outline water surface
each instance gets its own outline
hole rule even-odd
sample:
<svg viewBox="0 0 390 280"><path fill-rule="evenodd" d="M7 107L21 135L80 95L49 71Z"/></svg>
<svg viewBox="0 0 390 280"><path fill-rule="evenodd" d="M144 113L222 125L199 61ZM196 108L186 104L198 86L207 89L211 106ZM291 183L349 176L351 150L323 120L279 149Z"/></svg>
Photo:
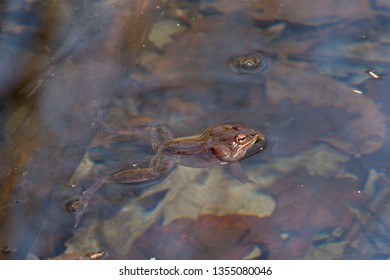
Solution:
<svg viewBox="0 0 390 280"><path fill-rule="evenodd" d="M31 235L31 249L25 249L31 256L41 258L88 258L92 252L104 252L102 258L164 259L372 259L389 257L389 188L388 113L386 109L389 101L386 95L389 50L386 30L389 25L387 4L361 0L353 4L334 1L319 4L301 0L297 2L261 1L232 2L220 1L184 1L169 7L153 27L135 60L125 56L124 48L115 48L115 42L122 42L124 35L115 33L111 26L128 26L129 22L110 22L104 48L117 60L99 59L99 47L86 43L76 32L64 33L65 39L58 40L56 55L69 45L83 47L80 52L70 47L54 66L64 73L73 73L74 69L82 70L55 82L55 89L67 88L67 83L72 83L73 101L81 97L83 106L76 107L65 98L48 102L40 96L58 72L44 66L32 81L43 83L43 87L24 87L11 95L4 94L2 121L5 154L12 150L9 143L30 134L12 134L18 125L27 126L27 119L19 117L34 108L40 112L38 121L51 132L53 148L60 144L65 129L73 136L62 144L55 157L51 153L40 156L38 160L47 162L47 170L32 167L3 178L17 183L19 177L38 173L43 177L53 177L44 192L33 205L39 209L39 235ZM121 168L138 168L147 165L153 154L149 135L126 137L111 136L97 131L93 111L98 106L110 125L119 126L145 118L169 125L176 137L199 134L206 128L225 123L238 123L260 130L267 135L268 145L265 151L243 160L241 164L248 176L260 184L259 189L240 182L225 169L220 167L201 169L180 166L162 180L141 184L107 184L99 190L77 228L73 230L74 217L65 207L66 203L77 197L98 177ZM19 242L3 237L3 254L13 257ZM18 198L18 209L23 207L24 199L14 195L1 207L5 209ZM52 176L54 169L71 166L69 173ZM75 117L52 118L65 112L83 112ZM22 154L27 158L37 149L24 149ZM2 162L2 169L7 170L14 161ZM86 15L74 25L80 26L89 20ZM108 15L100 12L96 3L97 13L103 21ZM102 94L87 96L91 89ZM17 190L21 185L14 182L12 191ZM8 219L12 220L13 211L8 211ZM76 63L82 57L86 63ZM45 197L46 204L38 203ZM53 106L59 102L65 106Z"/></svg>

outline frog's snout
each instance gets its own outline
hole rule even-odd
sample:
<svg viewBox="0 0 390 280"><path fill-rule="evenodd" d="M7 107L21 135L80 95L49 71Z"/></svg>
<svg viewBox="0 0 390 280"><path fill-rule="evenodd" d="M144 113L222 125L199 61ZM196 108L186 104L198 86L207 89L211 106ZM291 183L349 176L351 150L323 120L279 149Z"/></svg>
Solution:
<svg viewBox="0 0 390 280"><path fill-rule="evenodd" d="M259 150L261 150L261 151L265 149L267 142L266 137L260 133L257 133L256 135L256 139L255 144L259 146Z"/></svg>

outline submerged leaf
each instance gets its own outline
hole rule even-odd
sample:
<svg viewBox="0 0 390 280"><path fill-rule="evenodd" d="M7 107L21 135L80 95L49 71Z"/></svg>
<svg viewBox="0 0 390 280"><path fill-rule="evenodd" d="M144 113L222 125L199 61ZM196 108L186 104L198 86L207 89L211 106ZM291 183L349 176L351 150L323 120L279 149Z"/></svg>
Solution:
<svg viewBox="0 0 390 280"><path fill-rule="evenodd" d="M274 68L268 73L269 77L266 82L267 88L267 96L270 103L276 106L281 103L287 101L291 101L292 106L296 106L300 104L305 104L306 110L310 110L314 118L322 118L322 132L317 139L330 144L341 150L351 154L366 154L374 152L382 146L384 142L386 133L385 117L371 100L364 96L353 93L353 88L341 83L315 73L297 69L290 68L279 65L274 65ZM310 125L318 126L311 118L311 122L302 120L299 120L310 129ZM292 117L299 118L299 113ZM313 127L313 129L318 129L318 127Z"/></svg>
<svg viewBox="0 0 390 280"><path fill-rule="evenodd" d="M130 202L110 220L104 223L103 228L103 233L113 249L123 254L127 253L130 249L133 242L156 221L162 219L163 224L169 224L175 220L182 218L188 218L197 219L201 216L207 214L222 216L230 214L249 215L261 218L271 215L275 208L275 202L270 195L258 192L250 185L243 185L231 178L221 169L214 169L211 176L207 171L184 167L180 167L177 171L154 190L147 192L138 199ZM149 212L144 210L141 205L143 199L165 189L170 189L168 193L153 211Z"/></svg>

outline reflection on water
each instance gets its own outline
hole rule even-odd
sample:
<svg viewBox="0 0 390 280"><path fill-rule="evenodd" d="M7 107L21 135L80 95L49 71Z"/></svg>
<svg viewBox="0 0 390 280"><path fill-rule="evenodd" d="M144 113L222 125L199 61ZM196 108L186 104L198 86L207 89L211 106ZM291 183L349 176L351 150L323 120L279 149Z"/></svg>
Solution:
<svg viewBox="0 0 390 280"><path fill-rule="evenodd" d="M3 197L1 208L6 221L1 224L7 233L19 232L13 239L3 237L1 250L4 258L34 257L87 258L99 251L104 258L219 259L223 258L292 259L356 259L389 258L389 160L386 104L390 101L384 93L388 85L389 52L385 31L389 24L381 7L362 1L340 9L338 0L319 3L302 0L292 6L286 2L282 7L277 1L228 2L220 1L182 1L170 7L153 27L152 36L139 44L130 44L117 26L128 26L133 22L124 15L122 21L112 16L95 39L105 44L92 44L76 38L74 32L63 32L50 56L62 57L32 78L40 84L14 93L2 91L4 134L3 153L14 160L2 163ZM149 132L125 137L97 131L94 105L102 109L108 124L119 127L142 121L169 125L175 137L195 135L207 128L229 123L240 123L264 132L269 142L265 151L241 161L242 170L260 186L242 183L229 174L229 170L221 167L197 168L179 166L161 180L134 184L105 184L94 196L78 227L72 231L75 216L65 210L66 203L76 198L100 177L124 168L138 170L147 166L154 153ZM82 32L84 6L59 6L80 19L69 28ZM145 1L153 7L149 12L158 15L165 6L157 1ZM143 22L141 16L137 21L142 34L147 33L154 22ZM106 20L108 15L99 12L105 5L95 0L97 19ZM136 61L126 52L134 45L142 47ZM96 25L90 23L85 28L89 36L95 35ZM27 146L24 138L36 139L47 139ZM122 14L119 6L109 9L111 15ZM28 211L23 226L14 223ZM1 44L9 44L8 37L3 36ZM39 124L37 128L29 129L30 122ZM5 17L3 27L13 19ZM29 83L19 78L22 87ZM6 12L11 6L0 6ZM9 175L11 167L18 171ZM15 161L15 152L22 156ZM157 13L156 3L161 4Z"/></svg>

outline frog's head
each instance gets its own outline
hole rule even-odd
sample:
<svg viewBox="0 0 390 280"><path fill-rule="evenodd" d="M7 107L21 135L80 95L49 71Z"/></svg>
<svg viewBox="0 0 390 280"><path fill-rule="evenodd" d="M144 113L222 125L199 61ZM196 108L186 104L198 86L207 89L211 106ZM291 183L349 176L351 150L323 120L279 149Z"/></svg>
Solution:
<svg viewBox="0 0 390 280"><path fill-rule="evenodd" d="M244 127L240 125L223 125L214 128L209 132L211 137L213 138L213 144L211 149L215 157L222 161L226 162L239 160L245 157L248 150L249 149L255 146L257 151L257 152L261 151L265 148L266 144L266 140L264 135L257 131L253 129Z"/></svg>

